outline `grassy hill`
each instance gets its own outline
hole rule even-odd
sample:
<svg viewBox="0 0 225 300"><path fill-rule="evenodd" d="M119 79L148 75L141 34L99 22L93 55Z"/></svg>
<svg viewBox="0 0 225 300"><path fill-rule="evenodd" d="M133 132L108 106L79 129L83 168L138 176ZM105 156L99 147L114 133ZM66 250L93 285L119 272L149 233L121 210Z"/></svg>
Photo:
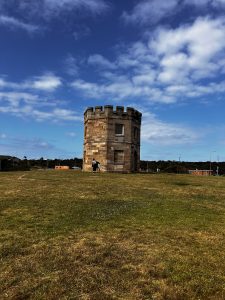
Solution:
<svg viewBox="0 0 225 300"><path fill-rule="evenodd" d="M95 174L72 171L34 171L30 172L0 173L0 233L0 291L1 299L152 299L225 299L225 177L195 177L190 175L132 174L128 175L118 174Z"/></svg>

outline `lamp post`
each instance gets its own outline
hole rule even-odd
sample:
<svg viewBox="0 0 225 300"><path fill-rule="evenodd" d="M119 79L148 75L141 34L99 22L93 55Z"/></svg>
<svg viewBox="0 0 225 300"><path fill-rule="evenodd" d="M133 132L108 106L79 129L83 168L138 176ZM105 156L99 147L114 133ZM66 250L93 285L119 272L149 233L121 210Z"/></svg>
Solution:
<svg viewBox="0 0 225 300"><path fill-rule="evenodd" d="M179 154L179 159L178 157L179 165L177 162L177 173L179 173L180 164L181 160L181 154Z"/></svg>
<svg viewBox="0 0 225 300"><path fill-rule="evenodd" d="M219 154L217 157L217 166L216 173L218 177L219 175Z"/></svg>

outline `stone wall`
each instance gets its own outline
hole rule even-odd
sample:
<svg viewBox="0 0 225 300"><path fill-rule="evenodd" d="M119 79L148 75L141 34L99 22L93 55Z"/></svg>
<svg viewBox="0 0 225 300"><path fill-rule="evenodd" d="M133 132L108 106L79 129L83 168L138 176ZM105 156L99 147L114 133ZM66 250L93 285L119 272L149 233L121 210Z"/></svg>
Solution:
<svg viewBox="0 0 225 300"><path fill-rule="evenodd" d="M87 109L84 114L84 147L83 170L86 171L92 171L91 164L93 158L100 162L101 166L101 171L118 172L131 172L139 170L140 160L140 140L141 118L142 114L133 108L129 108L125 111L123 106L117 106L115 111L112 106L98 106L94 108L92 107ZM118 125L123 128L122 134L116 134L115 129Z"/></svg>

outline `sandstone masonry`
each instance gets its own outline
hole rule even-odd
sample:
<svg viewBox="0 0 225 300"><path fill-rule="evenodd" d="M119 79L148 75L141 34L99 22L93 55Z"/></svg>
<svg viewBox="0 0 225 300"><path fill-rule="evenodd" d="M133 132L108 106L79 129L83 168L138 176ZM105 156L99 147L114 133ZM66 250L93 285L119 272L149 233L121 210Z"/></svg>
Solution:
<svg viewBox="0 0 225 300"><path fill-rule="evenodd" d="M84 171L92 171L92 159L94 158L101 163L101 171L106 172L137 172L140 167L140 140L141 120L142 114L133 108L127 107L126 112L123 106L117 106L115 111L111 105L103 106L89 107L84 114L84 143L83 166Z"/></svg>

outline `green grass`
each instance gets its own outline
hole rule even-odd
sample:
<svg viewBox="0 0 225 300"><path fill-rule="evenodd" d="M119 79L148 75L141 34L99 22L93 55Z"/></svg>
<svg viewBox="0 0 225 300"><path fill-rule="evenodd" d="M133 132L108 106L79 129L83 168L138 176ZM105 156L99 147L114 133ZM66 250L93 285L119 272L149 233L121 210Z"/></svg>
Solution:
<svg viewBox="0 0 225 300"><path fill-rule="evenodd" d="M189 175L109 174L95 174L72 171L33 171L29 172L0 173L0 266L0 299L7 299L161 299L225 299L225 177L197 177Z"/></svg>

